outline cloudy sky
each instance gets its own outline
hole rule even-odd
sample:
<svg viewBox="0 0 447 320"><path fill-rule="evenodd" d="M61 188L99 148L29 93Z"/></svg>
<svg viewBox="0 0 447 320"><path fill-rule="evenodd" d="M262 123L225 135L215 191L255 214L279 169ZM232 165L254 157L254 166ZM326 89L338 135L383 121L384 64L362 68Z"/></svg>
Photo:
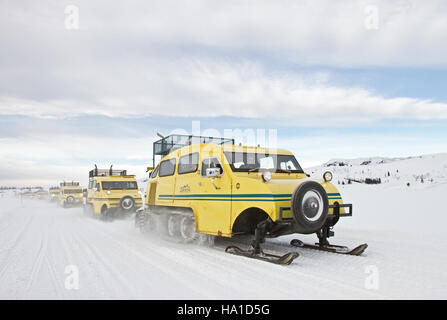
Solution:
<svg viewBox="0 0 447 320"><path fill-rule="evenodd" d="M447 1L375 0L362 1L276 0L107 1L66 1L0 0L0 185L54 184L63 179L87 181L87 172L94 164L126 168L142 177L145 167L152 163L152 144L158 131L165 134L175 131L224 134L228 130L247 132L275 132L279 146L292 150L304 167L319 164L332 158L375 156L404 156L447 151ZM257 143L263 144L262 135L256 134Z"/></svg>

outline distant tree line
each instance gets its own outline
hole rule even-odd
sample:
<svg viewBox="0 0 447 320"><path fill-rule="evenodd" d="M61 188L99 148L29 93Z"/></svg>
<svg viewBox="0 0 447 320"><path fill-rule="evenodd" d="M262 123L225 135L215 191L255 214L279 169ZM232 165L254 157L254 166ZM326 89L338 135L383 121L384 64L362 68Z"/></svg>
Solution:
<svg viewBox="0 0 447 320"><path fill-rule="evenodd" d="M34 189L43 189L43 187L39 186L20 187L4 186L0 186L0 190L24 190L29 189L27 190Z"/></svg>
<svg viewBox="0 0 447 320"><path fill-rule="evenodd" d="M345 178L346 181L347 179L347 184L351 184L353 182L369 184L380 184L382 183L381 178L371 178L359 179L349 178ZM343 180L341 184L344 185L345 183ZM340 181L338 181L338 184L340 184Z"/></svg>

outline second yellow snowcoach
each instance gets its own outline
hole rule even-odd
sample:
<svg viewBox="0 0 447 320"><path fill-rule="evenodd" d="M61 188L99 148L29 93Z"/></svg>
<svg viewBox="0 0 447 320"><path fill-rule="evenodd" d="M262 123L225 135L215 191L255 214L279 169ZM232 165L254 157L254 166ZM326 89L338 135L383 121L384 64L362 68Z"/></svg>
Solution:
<svg viewBox="0 0 447 320"><path fill-rule="evenodd" d="M89 172L89 183L86 195L86 202L84 206L84 213L105 219L113 217L122 214L128 214L133 213L139 208L143 206L142 194L138 189L138 184L134 175L128 175L126 170L115 170L110 167L110 169L98 169L95 165L95 168Z"/></svg>

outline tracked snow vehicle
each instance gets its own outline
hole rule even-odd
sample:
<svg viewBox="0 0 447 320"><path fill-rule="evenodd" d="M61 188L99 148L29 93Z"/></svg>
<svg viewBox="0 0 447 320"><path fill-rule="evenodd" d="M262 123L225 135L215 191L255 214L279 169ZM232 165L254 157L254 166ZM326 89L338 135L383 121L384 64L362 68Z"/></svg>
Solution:
<svg viewBox="0 0 447 320"><path fill-rule="evenodd" d="M95 164L95 168L89 172L89 183L86 194L86 200L84 206L84 213L105 219L108 219L120 215L125 215L133 213L139 208L143 207L142 194L138 189L138 185L134 175L128 175L126 170L114 170L111 165L110 169L98 169Z"/></svg>
<svg viewBox="0 0 447 320"><path fill-rule="evenodd" d="M60 188L58 187L50 187L49 190L49 199L51 202L59 200L58 199L58 197L60 192Z"/></svg>
<svg viewBox="0 0 447 320"><path fill-rule="evenodd" d="M335 234L332 229L341 217L352 216L352 205L344 203L338 190L331 182L332 176L330 172L325 173L322 180L313 180L303 171L293 154L287 150L256 147L236 146L231 139L177 135L172 135L154 142L153 152L155 165L155 155L159 155L163 158L151 172L145 197L145 209L137 211L136 223L142 231L154 230L156 224L170 236L187 241L193 241L201 235L232 237L242 234L254 234L254 239L249 250L244 250L235 246L228 246L226 252L281 264L289 264L299 255L294 251L281 256L264 253L260 247L265 238L297 233L306 234L316 233L320 242L314 245L293 241L290 245L340 253L359 254L366 248L366 244L358 247L353 251L346 248L330 245L327 239Z"/></svg>
<svg viewBox="0 0 447 320"><path fill-rule="evenodd" d="M83 200L83 196L82 189L79 184L79 182L60 182L60 189L58 197L58 205L65 207L71 207L75 206L82 205Z"/></svg>

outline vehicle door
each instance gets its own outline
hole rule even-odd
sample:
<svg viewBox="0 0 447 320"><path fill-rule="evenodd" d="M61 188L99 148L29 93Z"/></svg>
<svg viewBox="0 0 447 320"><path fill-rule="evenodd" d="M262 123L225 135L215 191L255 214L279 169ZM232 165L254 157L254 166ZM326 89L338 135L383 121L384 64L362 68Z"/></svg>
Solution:
<svg viewBox="0 0 447 320"><path fill-rule="evenodd" d="M228 234L231 233L230 224L232 197L231 177L230 173L225 171L222 160L217 156L206 156L202 158L200 165L201 187L201 192L197 195L197 199L201 204L201 209L199 222L201 230L219 234L220 233Z"/></svg>
<svg viewBox="0 0 447 320"><path fill-rule="evenodd" d="M174 200L174 194L176 178L175 175L176 162L176 158L174 157L161 161L159 164L158 177L158 183L156 193L156 201L157 205L171 205Z"/></svg>

